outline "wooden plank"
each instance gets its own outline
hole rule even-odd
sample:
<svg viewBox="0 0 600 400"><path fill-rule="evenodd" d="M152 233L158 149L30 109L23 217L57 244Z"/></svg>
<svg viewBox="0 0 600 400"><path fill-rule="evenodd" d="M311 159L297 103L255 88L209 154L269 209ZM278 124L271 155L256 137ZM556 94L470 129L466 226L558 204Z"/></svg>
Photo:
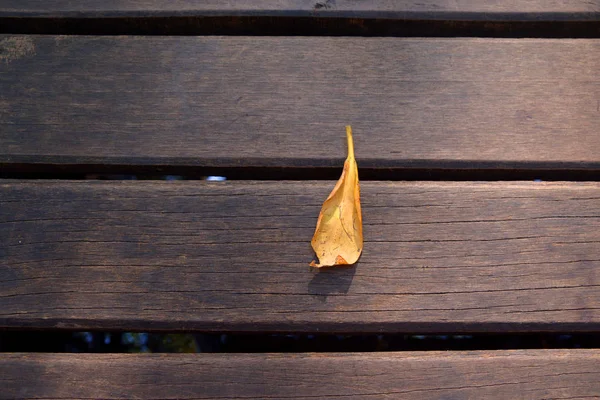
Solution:
<svg viewBox="0 0 600 400"><path fill-rule="evenodd" d="M0 374L3 384L0 399L70 399L77 398L128 399L133 398L156 399L306 399L310 398L343 399L495 399L525 398L530 399L574 399L595 398L600 392L600 351L596 349L584 350L533 350L511 351L313 354L276 355L272 354L133 355L129 354L0 354Z"/></svg>
<svg viewBox="0 0 600 400"><path fill-rule="evenodd" d="M439 183L363 182L362 189L365 244L362 257L355 267L313 270L307 266L314 256L310 244L320 206L333 186L333 182L92 182L4 181L0 186L0 328L35 328L228 331L447 332L599 331L600 323L600 183Z"/></svg>
<svg viewBox="0 0 600 400"><path fill-rule="evenodd" d="M0 87L0 167L33 163L48 165L110 165L244 167L339 167L345 155L344 124L351 124L355 130L356 154L360 167L384 170L396 168L512 169L516 168L590 170L600 171L600 78L596 71L600 61L600 40L525 40L356 38L186 37L107 37L3 36L0 40Z"/></svg>
<svg viewBox="0 0 600 400"><path fill-rule="evenodd" d="M169 1L151 0L128 1L114 0L103 1L85 0L75 2L68 0L54 0L41 2L34 0L4 0L0 8L0 16L21 17L129 17L190 15L195 16L240 16L333 17L403 19L491 20L534 20L600 20L600 2L585 0L554 1L501 2L489 0L454 0L450 2L446 0L395 1L391 0L377 1L333 0L268 0L238 1L205 0L201 2L188 0Z"/></svg>

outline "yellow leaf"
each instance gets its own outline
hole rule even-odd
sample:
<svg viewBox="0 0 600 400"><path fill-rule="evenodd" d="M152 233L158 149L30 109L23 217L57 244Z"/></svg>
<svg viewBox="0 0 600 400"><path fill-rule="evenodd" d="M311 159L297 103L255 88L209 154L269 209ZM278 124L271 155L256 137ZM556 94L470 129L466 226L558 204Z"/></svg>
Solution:
<svg viewBox="0 0 600 400"><path fill-rule="evenodd" d="M346 126L346 130L348 146L348 156L345 161L342 174L333 190L324 203L320 212L315 232L311 242L313 248L319 260L318 264L313 261L310 265L314 267L354 264L361 255L363 244L362 221L360 202L360 191L358 177L358 170L354 155L354 149L351 126Z"/></svg>

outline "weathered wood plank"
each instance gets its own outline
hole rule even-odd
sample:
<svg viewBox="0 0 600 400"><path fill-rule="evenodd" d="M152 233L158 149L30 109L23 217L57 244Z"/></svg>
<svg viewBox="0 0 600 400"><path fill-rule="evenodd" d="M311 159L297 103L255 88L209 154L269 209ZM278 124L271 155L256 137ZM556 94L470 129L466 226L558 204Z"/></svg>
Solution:
<svg viewBox="0 0 600 400"><path fill-rule="evenodd" d="M82 0L75 2L67 0L54 0L41 2L34 0L3 0L0 10L0 16L23 17L32 16L55 17L115 17L174 16L190 15L195 16L239 16L334 17L405 19L493 20L578 20L600 20L600 2L596 0L545 1L541 0L522 2L501 2L489 0L455 0L451 2L444 0L396 1L390 0L380 1L332 0L270 0L236 1L206 0L201 1L181 0L176 1L144 0L133 1L111 0L106 1Z"/></svg>
<svg viewBox="0 0 600 400"><path fill-rule="evenodd" d="M52 165L111 165L251 167L338 167L345 156L344 124L351 124L355 131L357 160L362 168L455 168L474 169L555 168L600 170L600 78L597 72L600 61L600 40L530 40L354 38L187 37L111 37L1 36L0 45L0 167L33 163Z"/></svg>
<svg viewBox="0 0 600 400"><path fill-rule="evenodd" d="M59 354L0 354L0 373L3 389L0 393L0 399L125 399L133 398L156 399L306 399L310 398L337 399L504 399L516 398L539 399L574 399L595 398L600 392L600 350L536 350L514 351L374 353L268 355L260 354L145 355Z"/></svg>
<svg viewBox="0 0 600 400"><path fill-rule="evenodd" d="M25 328L240 331L429 332L468 331L599 331L600 323L600 183L404 183L364 182L362 188L365 245L363 254L357 266L316 271L307 266L313 258L310 242L321 204L333 186L333 182L223 182L88 182L6 181L0 184L0 328Z"/></svg>

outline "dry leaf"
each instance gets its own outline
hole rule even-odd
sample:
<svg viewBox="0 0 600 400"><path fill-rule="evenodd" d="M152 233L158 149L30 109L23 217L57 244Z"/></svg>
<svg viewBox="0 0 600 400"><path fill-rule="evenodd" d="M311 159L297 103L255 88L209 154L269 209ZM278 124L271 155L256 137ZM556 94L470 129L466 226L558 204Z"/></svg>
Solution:
<svg viewBox="0 0 600 400"><path fill-rule="evenodd" d="M311 243L320 263L311 262L310 266L319 267L353 264L357 261L362 251L363 244L362 221L360 202L360 194L357 165L354 156L354 149L351 126L346 126L346 130L348 145L348 156L345 162L342 174L334 189L324 203L322 207Z"/></svg>

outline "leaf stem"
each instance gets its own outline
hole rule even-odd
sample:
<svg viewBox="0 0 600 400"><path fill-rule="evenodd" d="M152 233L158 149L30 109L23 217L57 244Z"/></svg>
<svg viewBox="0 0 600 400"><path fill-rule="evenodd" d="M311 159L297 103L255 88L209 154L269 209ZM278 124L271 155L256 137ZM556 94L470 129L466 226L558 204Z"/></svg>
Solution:
<svg viewBox="0 0 600 400"><path fill-rule="evenodd" d="M352 133L352 129L350 125L346 126L346 131L348 147L348 158L354 158L354 147Z"/></svg>

